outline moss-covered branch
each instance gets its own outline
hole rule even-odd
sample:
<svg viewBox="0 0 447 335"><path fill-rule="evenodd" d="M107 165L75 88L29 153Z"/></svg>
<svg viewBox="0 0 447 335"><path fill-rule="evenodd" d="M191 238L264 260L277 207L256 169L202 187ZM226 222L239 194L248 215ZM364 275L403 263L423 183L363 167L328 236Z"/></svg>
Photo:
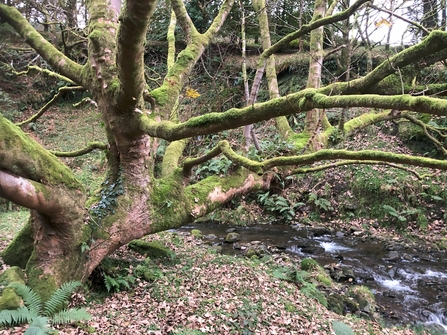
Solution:
<svg viewBox="0 0 447 335"><path fill-rule="evenodd" d="M232 129L249 124L273 118L279 116L284 116L296 113L302 113L317 108L368 107L398 110L408 110L442 116L447 116L447 100L422 96L414 97L407 95L388 96L370 95L330 96L318 93L325 88L317 90L309 89L265 102L242 108L233 108L223 113L214 113L192 118L185 122L178 124L168 121L156 122L142 117L142 131L154 137L160 137L170 141L201 135L211 134L228 129Z"/></svg>
<svg viewBox="0 0 447 335"><path fill-rule="evenodd" d="M212 150L205 155L198 158L185 161L184 168L184 172L190 172L193 166L200 164L222 153L236 165L242 166L258 175L261 175L275 167L286 167L312 164L317 162L329 160L343 159L346 161L332 163L320 166L308 168L299 168L292 171L292 174L313 172L343 165L354 164L383 164L409 171L419 178L423 178L414 171L395 164L402 164L442 170L447 170L447 161L415 156L401 154L397 154L375 150L363 150L359 151L337 150L327 149L304 155L299 156L277 157L260 162L251 160L234 152L229 145L228 141L224 140L219 142Z"/></svg>
<svg viewBox="0 0 447 335"><path fill-rule="evenodd" d="M14 74L19 75L26 75L33 71L35 71L46 74L50 77L67 82L67 83L72 85L76 85L76 83L74 82L69 78L53 71L46 69L40 68L42 67L31 65L33 66L28 66L27 70L18 72L17 71L13 71Z"/></svg>
<svg viewBox="0 0 447 335"><path fill-rule="evenodd" d="M23 121L15 124L18 126L21 126L31 122L35 122L37 120L52 106L56 103L62 94L68 92L81 91L85 90L83 86L79 86L71 87L68 86L64 87L60 87L58 90L57 94L55 94L51 100L47 103L35 114L26 120Z"/></svg>
<svg viewBox="0 0 447 335"><path fill-rule="evenodd" d="M165 177L173 173L178 167L179 161L184 149L185 149L187 142L188 144L188 138L183 140L175 141L169 144L169 145L166 149L165 153L163 157L161 172L161 177Z"/></svg>
<svg viewBox="0 0 447 335"><path fill-rule="evenodd" d="M180 0L172 0L171 3L172 8L174 12L178 22L180 25L185 35L188 42L191 42L192 37L200 35L188 14L184 5L184 2Z"/></svg>
<svg viewBox="0 0 447 335"><path fill-rule="evenodd" d="M371 89L374 89L374 86L388 76L396 72L398 69L417 62L430 56L435 57L435 60L440 60L437 56L438 54L445 58L445 49L444 47L447 43L447 32L441 31L434 31L428 35L423 41L391 57L386 61L383 62L372 71L364 77L344 83L336 83L326 86L322 93L335 95L340 94L355 94L367 92Z"/></svg>
<svg viewBox="0 0 447 335"><path fill-rule="evenodd" d="M305 35L318 28L324 26L337 22L344 20L355 13L361 6L370 0L359 0L347 9L334 15L322 18L311 22L311 23L304 25L298 30L286 36L277 42L272 46L263 52L260 57L260 62L262 62L270 56L277 52L283 48L289 47L290 42Z"/></svg>
<svg viewBox="0 0 447 335"><path fill-rule="evenodd" d="M67 152L55 151L48 151L52 154L58 157L78 157L86 154L89 153L94 150L106 150L108 146L106 143L96 142L89 142L87 146L81 149Z"/></svg>
<svg viewBox="0 0 447 335"><path fill-rule="evenodd" d="M416 171L405 166L399 165L393 163L378 161L370 160L372 161L348 160L344 160L322 165L306 168L298 168L291 171L289 175L298 174L304 174L316 172L343 166L352 165L357 165L361 164L366 165L383 165L402 170L406 171L412 174L420 180L424 178L433 176L435 174L420 174Z"/></svg>
<svg viewBox="0 0 447 335"><path fill-rule="evenodd" d="M363 150L359 151L337 150L325 149L313 153L300 156L282 157L278 157L267 160L261 164L264 171L266 171L274 167L281 166L291 166L312 164L319 161L339 159L365 161L376 161L408 165L431 168L434 169L447 170L447 161L415 156L378 151L379 150Z"/></svg>
<svg viewBox="0 0 447 335"><path fill-rule="evenodd" d="M0 17L7 22L25 39L27 43L43 57L51 66L55 71L70 79L77 84L81 84L81 74L82 66L74 62L57 49L32 27L32 26L20 13L16 8L6 5L0 4Z"/></svg>
<svg viewBox="0 0 447 335"><path fill-rule="evenodd" d="M234 0L225 0L221 6L221 7L218 13L214 19L212 23L208 29L204 34L204 35L208 40L212 40L220 29L225 21L233 6L234 2Z"/></svg>
<svg viewBox="0 0 447 335"><path fill-rule="evenodd" d="M349 136L356 132L366 128L371 125L382 121L391 120L398 118L400 118L401 114L400 112L392 111L386 111L378 113L366 113L352 119L344 123L343 128L343 132L345 136Z"/></svg>
<svg viewBox="0 0 447 335"><path fill-rule="evenodd" d="M80 190L84 190L82 184L75 178L70 169L58 160L55 156L51 154L25 133L18 127L14 125L0 114L0 168L12 174L37 182L47 185L64 185L68 188Z"/></svg>
<svg viewBox="0 0 447 335"><path fill-rule="evenodd" d="M155 0L142 1L136 0L127 0L120 16L120 23L118 31L117 56L118 74L121 84L121 88L119 96L118 103L121 107L138 104L146 85L144 77L144 56L147 27L157 4ZM134 110L126 107L126 110Z"/></svg>

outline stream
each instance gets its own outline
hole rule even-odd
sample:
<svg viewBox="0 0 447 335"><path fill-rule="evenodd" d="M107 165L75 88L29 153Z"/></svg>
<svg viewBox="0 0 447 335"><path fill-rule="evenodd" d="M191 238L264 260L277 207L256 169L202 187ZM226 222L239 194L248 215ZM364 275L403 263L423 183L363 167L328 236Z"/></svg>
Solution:
<svg viewBox="0 0 447 335"><path fill-rule="evenodd" d="M247 227L236 227L218 223L209 222L184 226L179 231L190 231L197 228L213 245L222 245L222 254L241 254L249 245L262 243L271 252L285 252L300 258L313 257L321 266L335 264L339 267L353 270L353 283L367 286L374 293L379 313L387 324L421 324L430 325L440 334L447 334L447 261L445 253L436 251L424 251L413 248L398 241L382 242L364 237L358 232L345 233L324 228L314 228L296 225L266 224L251 225ZM224 239L228 232L233 230L239 234L241 239L234 243L223 243Z"/></svg>

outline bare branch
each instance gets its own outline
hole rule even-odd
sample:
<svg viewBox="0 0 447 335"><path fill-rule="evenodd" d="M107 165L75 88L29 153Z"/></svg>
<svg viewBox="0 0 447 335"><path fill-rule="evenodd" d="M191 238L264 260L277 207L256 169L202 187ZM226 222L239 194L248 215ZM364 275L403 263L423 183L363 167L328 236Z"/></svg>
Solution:
<svg viewBox="0 0 447 335"><path fill-rule="evenodd" d="M395 12L388 10L385 8L376 6L371 3L369 3L368 6L377 10L380 11L387 13L402 20L403 21L408 23L417 27L423 31L428 34L431 32L428 30L422 25L414 21L408 19L395 13Z"/></svg>
<svg viewBox="0 0 447 335"><path fill-rule="evenodd" d="M58 93L54 95L52 99L46 104L35 114L26 120L23 121L15 124L18 126L21 126L31 122L34 122L40 118L49 108L55 104L63 93L68 92L77 91L81 91L86 90L81 86L77 86L73 87L65 86L66 87L61 87L58 89Z"/></svg>

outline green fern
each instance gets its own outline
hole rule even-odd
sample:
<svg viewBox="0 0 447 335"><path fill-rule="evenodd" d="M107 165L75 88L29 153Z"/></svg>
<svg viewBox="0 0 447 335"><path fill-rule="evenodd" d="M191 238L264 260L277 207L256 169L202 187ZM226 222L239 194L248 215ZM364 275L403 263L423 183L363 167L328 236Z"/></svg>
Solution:
<svg viewBox="0 0 447 335"><path fill-rule="evenodd" d="M31 312L37 315L41 314L42 304L40 296L29 287L22 284L17 283L13 283L8 286L11 287L15 290L17 294L21 296L23 300L25 305L29 310Z"/></svg>
<svg viewBox="0 0 447 335"><path fill-rule="evenodd" d="M54 292L54 293L48 300L45 304L44 312L43 312L45 316L51 317L57 312L61 310L65 307L64 305L69 299L72 293L77 288L82 284L76 281L72 281L63 284L59 289Z"/></svg>
<svg viewBox="0 0 447 335"><path fill-rule="evenodd" d="M90 315L84 308L78 309L73 308L68 310L63 310L58 312L52 316L52 324L63 324L75 321L81 321L90 319Z"/></svg>
<svg viewBox="0 0 447 335"><path fill-rule="evenodd" d="M332 325L336 335L355 335L355 334L351 328L344 323L339 321L332 321Z"/></svg>
<svg viewBox="0 0 447 335"><path fill-rule="evenodd" d="M0 325L17 325L31 322L38 316L37 314L30 311L27 307L23 306L20 307L14 310L4 310L0 312Z"/></svg>
<svg viewBox="0 0 447 335"><path fill-rule="evenodd" d="M43 335L47 334L50 330L49 325L48 327L49 321L50 320L46 317L38 316L37 318L33 320L33 321L25 332L24 335Z"/></svg>
<svg viewBox="0 0 447 335"><path fill-rule="evenodd" d="M73 281L64 284L57 290L53 294L44 306L42 314L42 302L40 297L30 288L21 284L12 284L10 285L23 299L25 306L20 307L15 310L4 310L0 312L0 326L8 326L29 323L30 325L24 334L27 335L37 335L48 334L53 330L49 324L63 324L73 321L90 320L90 314L84 309L75 309L61 310L68 300L71 294L82 283Z"/></svg>

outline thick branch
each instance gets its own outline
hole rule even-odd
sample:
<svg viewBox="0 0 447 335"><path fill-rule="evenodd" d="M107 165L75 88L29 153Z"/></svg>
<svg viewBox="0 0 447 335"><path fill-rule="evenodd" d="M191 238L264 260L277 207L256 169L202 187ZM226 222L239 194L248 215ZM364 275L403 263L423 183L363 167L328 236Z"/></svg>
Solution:
<svg viewBox="0 0 447 335"><path fill-rule="evenodd" d="M51 66L54 70L69 78L74 82L79 84L81 82L80 78L81 74L82 66L76 63L71 60L61 52L59 51L32 27L30 23L24 18L16 8L0 4L0 17L7 22L25 39L27 43L43 57Z"/></svg>
<svg viewBox="0 0 447 335"><path fill-rule="evenodd" d="M137 104L146 86L144 75L144 54L147 28L151 17L155 9L156 4L155 0L146 1L132 0L128 0L120 18L121 23L118 30L117 57L117 62L121 87L119 98L119 106L128 106L131 104Z"/></svg>
<svg viewBox="0 0 447 335"><path fill-rule="evenodd" d="M5 171L0 170L0 196L9 200L21 206L31 209L37 210L42 213L53 216L56 213L60 211L62 207L58 200L60 193L57 188L50 187L9 173Z"/></svg>
<svg viewBox="0 0 447 335"><path fill-rule="evenodd" d="M0 114L0 168L10 172L12 174L47 185L58 185L63 184L65 187L82 191L84 187L76 179L70 170L53 155L52 155L34 140L9 121Z"/></svg>
<svg viewBox="0 0 447 335"><path fill-rule="evenodd" d="M447 32L439 31L434 31L420 43L402 51L394 56L383 62L367 75L365 77L344 83L336 83L325 87L322 92L329 94L356 94L360 92L367 92L382 80L399 69L411 64L415 63L430 56L435 58L429 61L445 59L445 46L447 43Z"/></svg>
<svg viewBox="0 0 447 335"><path fill-rule="evenodd" d="M315 108L360 107L369 107L399 110L408 110L442 116L447 116L447 101L443 99L424 97L414 97L407 95L388 96L370 95L332 96L317 93L325 88L319 90L307 89L300 92L243 108L239 109L233 108L223 113L212 113L190 119L183 123L178 124L168 121L156 122L143 117L142 122L144 128L142 130L151 136L158 137L171 141L194 136L211 134L228 129L234 129L241 126L280 116L305 112Z"/></svg>

